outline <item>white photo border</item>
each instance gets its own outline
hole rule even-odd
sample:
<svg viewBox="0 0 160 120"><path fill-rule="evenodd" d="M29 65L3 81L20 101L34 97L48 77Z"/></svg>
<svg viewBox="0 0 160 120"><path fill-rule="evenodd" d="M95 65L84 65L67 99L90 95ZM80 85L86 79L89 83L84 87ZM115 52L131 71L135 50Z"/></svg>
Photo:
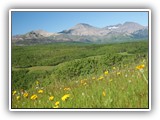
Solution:
<svg viewBox="0 0 160 120"><path fill-rule="evenodd" d="M150 111L151 109L151 9L10 9L9 12L9 110L12 111ZM149 51L149 60L148 64L149 69L148 74L149 78L148 91L148 100L149 100L148 104L148 108L114 108L106 108L98 109L100 108L94 109L78 108L79 109L73 108L68 108L62 109L64 108L59 109L59 108L54 109L50 109L42 108L44 109L34 108L24 108L26 109L20 108L15 108L13 109L11 105L12 99L11 101L12 96L11 91L11 50L12 30L12 26L11 28L12 22L12 12L17 12L15 11L19 11L26 12L24 11L31 12L42 12L40 11L47 12L66 12L148 12L148 21L149 39L149 43L148 47Z"/></svg>

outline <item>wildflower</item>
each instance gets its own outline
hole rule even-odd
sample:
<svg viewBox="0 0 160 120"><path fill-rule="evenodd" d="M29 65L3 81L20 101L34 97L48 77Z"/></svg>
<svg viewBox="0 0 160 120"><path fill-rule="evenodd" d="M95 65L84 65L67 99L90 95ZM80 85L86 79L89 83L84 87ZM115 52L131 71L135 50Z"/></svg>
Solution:
<svg viewBox="0 0 160 120"><path fill-rule="evenodd" d="M55 106L57 106L61 103L58 101L56 103L55 101Z"/></svg>
<svg viewBox="0 0 160 120"><path fill-rule="evenodd" d="M114 70L117 68L113 67L113 71Z"/></svg>
<svg viewBox="0 0 160 120"><path fill-rule="evenodd" d="M130 83L133 81L129 80L127 81Z"/></svg>
<svg viewBox="0 0 160 120"><path fill-rule="evenodd" d="M12 95L15 95L17 92L18 91L13 91Z"/></svg>
<svg viewBox="0 0 160 120"><path fill-rule="evenodd" d="M106 92L104 90L102 93L103 96L106 96Z"/></svg>
<svg viewBox="0 0 160 120"><path fill-rule="evenodd" d="M141 70L146 66L143 64L138 66L137 65L136 69Z"/></svg>
<svg viewBox="0 0 160 120"><path fill-rule="evenodd" d="M50 96L49 99L51 102L54 98L54 96Z"/></svg>
<svg viewBox="0 0 160 120"><path fill-rule="evenodd" d="M120 75L122 73L118 72L117 71L117 75Z"/></svg>
<svg viewBox="0 0 160 120"><path fill-rule="evenodd" d="M81 84L85 83L85 80L81 80Z"/></svg>
<svg viewBox="0 0 160 120"><path fill-rule="evenodd" d="M65 91L68 91L72 90L68 87L69 88L64 88Z"/></svg>
<svg viewBox="0 0 160 120"><path fill-rule="evenodd" d="M28 97L28 93L26 92L22 95L26 98Z"/></svg>
<svg viewBox="0 0 160 120"><path fill-rule="evenodd" d="M59 108L58 104L57 106L52 107L54 108Z"/></svg>
<svg viewBox="0 0 160 120"><path fill-rule="evenodd" d="M101 75L98 79L99 80L101 80L105 77L102 76Z"/></svg>
<svg viewBox="0 0 160 120"><path fill-rule="evenodd" d="M61 99L63 100L61 101L66 101L70 96L70 94L68 94L64 95Z"/></svg>
<svg viewBox="0 0 160 120"><path fill-rule="evenodd" d="M39 97L35 94L33 95L32 95L30 99L33 100L35 100Z"/></svg>
<svg viewBox="0 0 160 120"><path fill-rule="evenodd" d="M135 68L138 69L141 73L142 74L144 79L147 84L148 84L148 80L147 79L143 72L144 72L143 69L145 66L144 64L140 65Z"/></svg>
<svg viewBox="0 0 160 120"><path fill-rule="evenodd" d="M92 76L92 80L95 80L97 78L93 77Z"/></svg>
<svg viewBox="0 0 160 120"><path fill-rule="evenodd" d="M105 75L109 75L107 74L110 72L106 71L104 73Z"/></svg>
<svg viewBox="0 0 160 120"><path fill-rule="evenodd" d="M127 73L125 76L126 77L128 77Z"/></svg>
<svg viewBox="0 0 160 120"><path fill-rule="evenodd" d="M43 91L42 89L37 92L40 93L40 94L44 92Z"/></svg>
<svg viewBox="0 0 160 120"><path fill-rule="evenodd" d="M39 89L40 88L36 86L35 89Z"/></svg>
<svg viewBox="0 0 160 120"><path fill-rule="evenodd" d="M86 83L85 81L83 84L84 86L88 84Z"/></svg>
<svg viewBox="0 0 160 120"><path fill-rule="evenodd" d="M36 84L37 85L39 85L39 81L37 79Z"/></svg>
<svg viewBox="0 0 160 120"><path fill-rule="evenodd" d="M20 96L17 96L16 99L19 100L20 98Z"/></svg>
<svg viewBox="0 0 160 120"><path fill-rule="evenodd" d="M80 81L81 84L85 83L87 80L88 79L84 79Z"/></svg>

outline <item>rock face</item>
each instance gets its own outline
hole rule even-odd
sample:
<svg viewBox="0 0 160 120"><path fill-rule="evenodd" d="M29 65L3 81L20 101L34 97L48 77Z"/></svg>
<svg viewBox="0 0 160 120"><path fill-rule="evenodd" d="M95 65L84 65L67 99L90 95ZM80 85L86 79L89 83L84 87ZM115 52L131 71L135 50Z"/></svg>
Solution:
<svg viewBox="0 0 160 120"><path fill-rule="evenodd" d="M132 33L136 31L144 28L145 27L137 23L131 22L126 22L122 25L118 27L120 28L117 29L118 32L127 33Z"/></svg>
<svg viewBox="0 0 160 120"><path fill-rule="evenodd" d="M81 23L77 24L77 25L73 27L68 30L65 30L59 33L72 35L85 36L97 36L102 35L100 33L101 29L99 28L94 27L88 24L82 23Z"/></svg>
<svg viewBox="0 0 160 120"><path fill-rule="evenodd" d="M32 43L34 40L34 43L42 43L61 42L75 41L80 42L100 42L104 43L109 41L111 42L127 40L132 39L148 39L148 28L147 26L143 26L137 23L133 22L125 22L124 24L120 24L107 26L103 28L98 28L85 23L80 23L74 26L67 30L64 30L60 32L56 33L50 33L43 30L37 30L29 32L23 35L20 35L12 36L12 42L15 43L20 43L22 44L27 41Z"/></svg>
<svg viewBox="0 0 160 120"><path fill-rule="evenodd" d="M88 36L103 36L109 34L110 32L115 33L128 34L132 33L136 31L144 28L145 27L137 23L131 22L126 22L123 24L119 24L115 25L107 26L103 28L97 28L87 24L83 23L77 24L77 25L73 27L68 30L65 30L59 33L74 35L85 36L85 35Z"/></svg>

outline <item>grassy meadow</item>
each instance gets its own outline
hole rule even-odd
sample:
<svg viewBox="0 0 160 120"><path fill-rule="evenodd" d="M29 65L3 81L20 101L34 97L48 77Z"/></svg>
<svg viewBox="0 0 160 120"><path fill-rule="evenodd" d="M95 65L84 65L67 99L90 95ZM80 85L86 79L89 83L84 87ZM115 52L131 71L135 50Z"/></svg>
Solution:
<svg viewBox="0 0 160 120"><path fill-rule="evenodd" d="M11 65L12 63L11 84L12 93L11 102L11 108L50 108L54 109L65 108L146 108L146 110L149 106L148 81L148 41L141 41L139 42L120 43L114 44L105 44L69 43L60 43L40 45L24 46L12 46Z"/></svg>

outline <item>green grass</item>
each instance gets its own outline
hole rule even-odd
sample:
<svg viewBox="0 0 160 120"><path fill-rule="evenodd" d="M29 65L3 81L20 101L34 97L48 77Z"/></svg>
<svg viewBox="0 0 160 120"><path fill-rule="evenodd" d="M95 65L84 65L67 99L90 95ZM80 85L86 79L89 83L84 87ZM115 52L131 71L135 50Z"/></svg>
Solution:
<svg viewBox="0 0 160 120"><path fill-rule="evenodd" d="M14 103L12 107L15 108L53 108L56 101L60 102L59 108L148 108L148 85L145 81L142 75L139 71L135 69L136 65L130 65L128 66L127 66L122 69L117 68L114 70L110 70L109 74L107 75L102 74L95 76L72 80L71 80L67 82L61 82L57 80L52 83L46 87L41 87L41 82L37 87L33 82L33 87L31 88L27 91L29 94L28 98L24 98L20 92L19 95L21 96L20 100L16 100L16 95L12 96L13 103ZM61 97L66 94L70 94L70 98L66 101L61 101ZM34 94L38 95L38 99L36 100L31 100L30 97ZM39 94L38 94L38 89L43 89L45 93ZM49 97L53 95L55 100L51 101L50 102ZM144 71L145 76L147 77L147 68L145 68ZM104 77L101 81L97 79L101 76L105 76ZM70 90L65 92L64 88L70 88ZM103 92L105 92L106 96L103 96ZM120 71L120 74L116 74L119 73Z"/></svg>
<svg viewBox="0 0 160 120"><path fill-rule="evenodd" d="M25 68L27 69L31 72L36 71L40 71L38 70L43 71L49 71L53 70L54 66L36 66L32 67ZM18 70L22 70L24 68L18 68L12 67L13 72L14 71Z"/></svg>
<svg viewBox="0 0 160 120"><path fill-rule="evenodd" d="M132 55L134 54L130 54L127 52L120 52L122 53L118 53L116 54L125 55Z"/></svg>
<svg viewBox="0 0 160 120"><path fill-rule="evenodd" d="M16 90L16 94L12 95L12 108L49 108L58 109L53 107L64 108L148 108L148 84L145 80L145 77L148 81L148 43L143 41L143 42L128 43L118 44L106 44L101 45L83 44L59 44L43 45L19 47L15 46L12 49L13 54L12 55L13 60L12 61L13 66L12 69L12 92ZM135 68L139 65L144 65L144 69L139 70ZM67 94L70 96L63 102L62 97ZM31 98L33 94L37 95L37 99L33 100ZM54 96L53 101L49 100L49 96ZM17 59L24 59L24 62L15 60ZM24 55L28 56L28 60L23 58ZM29 95L26 97L23 96L25 92ZM58 100L60 105L54 105ZM43 90L43 93L38 93L39 90ZM50 65L50 60L54 63L53 65ZM105 74L105 71L108 71L108 74ZM35 61L32 59L39 60L40 61ZM67 59L61 59L65 57ZM56 62L59 64L55 64ZM48 53L55 53L51 54Z"/></svg>

